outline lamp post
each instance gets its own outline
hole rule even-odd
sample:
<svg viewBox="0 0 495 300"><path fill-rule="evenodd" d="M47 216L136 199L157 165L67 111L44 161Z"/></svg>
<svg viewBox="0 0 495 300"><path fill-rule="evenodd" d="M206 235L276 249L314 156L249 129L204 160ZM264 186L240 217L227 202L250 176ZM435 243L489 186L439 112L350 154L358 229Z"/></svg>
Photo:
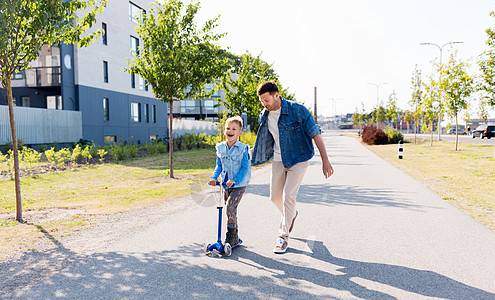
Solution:
<svg viewBox="0 0 495 300"><path fill-rule="evenodd" d="M443 49L446 45L453 44L459 44L464 42L448 42L440 46L438 44L432 43L420 43L420 45L430 45L438 47L439 51L440 51L440 55L439 59L440 65L442 65L442 61ZM441 139L441 121L442 113L440 110L438 118L438 141L442 140Z"/></svg>
<svg viewBox="0 0 495 300"><path fill-rule="evenodd" d="M382 85L388 84L387 82L384 82L380 83L367 83L375 86L376 86L377 90L377 112L378 114L379 100L379 87ZM378 129L378 119L377 117L376 126Z"/></svg>

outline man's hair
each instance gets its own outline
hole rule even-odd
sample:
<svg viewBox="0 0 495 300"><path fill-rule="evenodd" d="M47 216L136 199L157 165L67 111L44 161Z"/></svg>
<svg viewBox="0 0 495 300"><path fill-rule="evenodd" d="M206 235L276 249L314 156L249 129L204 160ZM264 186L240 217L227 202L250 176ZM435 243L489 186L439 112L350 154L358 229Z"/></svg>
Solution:
<svg viewBox="0 0 495 300"><path fill-rule="evenodd" d="M241 130L243 129L243 121L241 117L239 116L233 116L235 117L231 117L226 120L225 124L236 123L239 125Z"/></svg>
<svg viewBox="0 0 495 300"><path fill-rule="evenodd" d="M275 92L279 92L279 90L275 82L273 81L266 81L262 83L261 83L257 91L258 96L259 96L267 92L269 92L272 96Z"/></svg>

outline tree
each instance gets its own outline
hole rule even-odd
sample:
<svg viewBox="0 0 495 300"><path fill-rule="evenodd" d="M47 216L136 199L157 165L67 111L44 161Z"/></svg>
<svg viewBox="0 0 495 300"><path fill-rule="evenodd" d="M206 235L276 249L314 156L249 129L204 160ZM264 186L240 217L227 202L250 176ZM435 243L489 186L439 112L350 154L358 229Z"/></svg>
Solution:
<svg viewBox="0 0 495 300"><path fill-rule="evenodd" d="M468 107L468 98L474 90L474 79L467 74L466 70L468 66L465 62L456 59L456 53L452 53L448 64L443 65L440 70L441 74L440 89L444 95L445 103L445 107L451 117L455 118L456 139L455 148L456 152L458 149L458 116L460 112Z"/></svg>
<svg viewBox="0 0 495 300"><path fill-rule="evenodd" d="M199 3L189 3L186 8L181 0L165 0L164 3L157 2L155 7L151 8L149 14L144 15L140 18L137 33L143 41L144 46L139 48L139 53L135 53L125 71L138 74L151 85L155 98L159 99L164 102L169 103L169 156L170 178L174 178L173 169L173 102L206 95L202 93L205 85L219 78L228 68L228 60L224 51L215 43L226 34L218 34L214 33L219 17L206 21L202 28L198 29L195 20L196 15L200 8Z"/></svg>
<svg viewBox="0 0 495 300"><path fill-rule="evenodd" d="M479 57L478 64L480 68L481 72L480 80L478 83L477 89L481 91L484 102L494 108L495 108L495 29L489 28L486 31L488 38L486 42L488 49ZM495 16L495 11L490 12L490 16Z"/></svg>
<svg viewBox="0 0 495 300"><path fill-rule="evenodd" d="M231 63L232 67L230 72L226 73L222 79L220 86L225 92L225 100L218 101L227 108L231 114L239 115L246 113L250 122L251 130L255 131L259 128L258 119L259 113L263 110L263 106L259 100L257 94L257 88L263 81L272 80L276 82L279 89L279 94L286 99L295 101L295 96L282 87L277 75L270 64L260 59L260 55L254 58L251 54L247 53L237 57L233 58Z"/></svg>
<svg viewBox="0 0 495 300"><path fill-rule="evenodd" d="M409 110L406 110L404 113L404 121L406 122L407 126L407 133L409 134L410 123L414 122L414 117L413 113Z"/></svg>
<svg viewBox="0 0 495 300"><path fill-rule="evenodd" d="M14 118L12 89L11 80L14 74L29 67L29 63L37 59L40 54L41 47L45 44L73 43L81 46L88 46L97 36L100 32L93 32L83 36L95 21L96 15L101 12L107 0L99 0L99 6L95 0L75 0L71 1L57 0L1 0L0 6L0 79L2 86L7 92L13 149L16 199L16 219L22 223L22 205L19 170L19 157L17 147L17 139ZM77 13L82 10L89 11L79 17Z"/></svg>
<svg viewBox="0 0 495 300"><path fill-rule="evenodd" d="M441 108L439 88L439 83L434 80L432 76L428 76L428 82L423 82L423 86L425 89L424 98L421 104L422 110L424 112L424 116L429 125L430 137L430 146L433 146L433 122L436 118L440 112Z"/></svg>
<svg viewBox="0 0 495 300"><path fill-rule="evenodd" d="M415 127L414 136L414 143L416 143L416 137L418 126L419 126L418 121L421 114L421 105L423 98L422 81L422 77L421 79L422 74L421 70L419 70L417 65L416 65L411 82L412 96L409 102L412 108L412 112L414 120Z"/></svg>
<svg viewBox="0 0 495 300"><path fill-rule="evenodd" d="M398 112L399 110L397 106L397 96L395 91L394 89L390 95L389 94L389 99L385 109L386 111L385 116L386 114L386 119L389 123L390 124L397 120L398 118Z"/></svg>

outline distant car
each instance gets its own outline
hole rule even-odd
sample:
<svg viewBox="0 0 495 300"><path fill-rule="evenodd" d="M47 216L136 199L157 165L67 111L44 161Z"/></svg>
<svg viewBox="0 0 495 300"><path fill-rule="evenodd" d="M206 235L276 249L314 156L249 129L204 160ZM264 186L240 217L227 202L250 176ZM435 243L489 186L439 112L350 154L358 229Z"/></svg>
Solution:
<svg viewBox="0 0 495 300"><path fill-rule="evenodd" d="M447 130L447 134L454 134L456 133L456 129L454 128L450 128L452 129ZM458 135L467 135L467 132L463 130L459 129L458 131Z"/></svg>
<svg viewBox="0 0 495 300"><path fill-rule="evenodd" d="M495 136L495 124L484 124L486 125L481 125L472 131L472 138L479 137L482 139L486 137L488 139Z"/></svg>

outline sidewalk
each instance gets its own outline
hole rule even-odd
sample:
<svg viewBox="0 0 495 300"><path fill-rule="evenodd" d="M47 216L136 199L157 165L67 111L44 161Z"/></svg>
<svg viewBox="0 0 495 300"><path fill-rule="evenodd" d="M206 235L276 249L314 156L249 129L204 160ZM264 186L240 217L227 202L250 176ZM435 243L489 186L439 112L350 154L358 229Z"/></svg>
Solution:
<svg viewBox="0 0 495 300"><path fill-rule="evenodd" d="M312 160L300 190L298 205L299 214L292 233L287 254L277 255L272 252L278 232L279 212L269 200L270 166L254 171L251 183L239 207L239 231L244 244L234 250L230 258L206 257L202 251L203 243L216 241L217 213L215 207L192 198L182 200L185 209L164 214L159 222L131 236L110 244L94 253L75 253L67 246L66 266L34 284L17 290L14 299L52 298L141 299L241 298L250 299L426 299L431 298L458 299L495 299L495 232L491 231L451 205L422 185L369 151L353 138L341 137L331 132L324 135L326 145L336 172L331 179L325 180L321 173L321 164L318 156Z"/></svg>

